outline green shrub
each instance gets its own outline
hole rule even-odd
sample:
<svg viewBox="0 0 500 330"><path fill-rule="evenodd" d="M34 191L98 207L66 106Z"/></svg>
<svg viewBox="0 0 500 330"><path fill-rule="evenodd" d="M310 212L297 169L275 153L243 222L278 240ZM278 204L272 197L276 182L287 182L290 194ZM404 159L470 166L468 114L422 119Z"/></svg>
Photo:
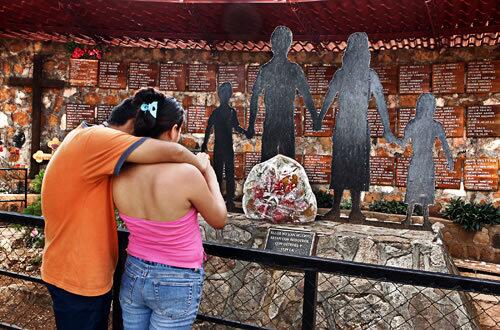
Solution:
<svg viewBox="0 0 500 330"><path fill-rule="evenodd" d="M479 203L471 202L469 203L460 198L456 198L451 200L442 213L443 216L462 226L466 231L479 231L484 225L496 225L500 224L500 208L495 207L490 203Z"/></svg>
<svg viewBox="0 0 500 330"><path fill-rule="evenodd" d="M330 191L326 190L317 190L319 191L314 191L315 197L316 195L317 204L318 208L332 208L333 206L333 195ZM340 206L341 209L351 209L352 205L351 200L349 199L343 199Z"/></svg>
<svg viewBox="0 0 500 330"><path fill-rule="evenodd" d="M341 202L340 207L341 209L350 210L352 207L352 203L351 199L343 199Z"/></svg>
<svg viewBox="0 0 500 330"><path fill-rule="evenodd" d="M40 216L42 215L41 202L41 198L42 197L38 196L35 202L34 202L26 207L23 211L24 214L34 215L36 216Z"/></svg>
<svg viewBox="0 0 500 330"><path fill-rule="evenodd" d="M41 192L42 185L43 179L45 172L46 171L42 169L35 177L31 182L30 184L32 192L36 194L40 194Z"/></svg>
<svg viewBox="0 0 500 330"><path fill-rule="evenodd" d="M27 230L24 236L24 240L27 247L34 248L43 248L45 238L44 234L43 229L32 228ZM36 200L31 204L26 207L23 211L24 215L25 214L37 216L42 216L41 200L41 196L38 196ZM34 193L40 194L42 186L43 178L45 171L41 170L35 177L31 182L31 188Z"/></svg>
<svg viewBox="0 0 500 330"><path fill-rule="evenodd" d="M318 208L330 208L333 206L333 202L332 198L333 196L329 191L321 190L317 190L319 191L314 191L316 198Z"/></svg>
<svg viewBox="0 0 500 330"><path fill-rule="evenodd" d="M406 214L407 210L407 206L404 202L400 201L394 201L378 200L373 202L369 206L369 210L375 212L394 214ZM421 206L417 205L414 210L413 215L422 215Z"/></svg>

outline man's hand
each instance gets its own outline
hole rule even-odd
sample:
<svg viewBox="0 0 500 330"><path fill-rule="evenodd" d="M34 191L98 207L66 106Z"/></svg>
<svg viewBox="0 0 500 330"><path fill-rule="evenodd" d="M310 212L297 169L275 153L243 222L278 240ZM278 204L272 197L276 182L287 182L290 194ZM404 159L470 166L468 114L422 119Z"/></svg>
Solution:
<svg viewBox="0 0 500 330"><path fill-rule="evenodd" d="M211 166L210 163L210 159L209 155L203 152L202 153L198 153L196 156L200 164L200 168L199 166L200 171L204 174L208 171Z"/></svg>
<svg viewBox="0 0 500 330"><path fill-rule="evenodd" d="M246 134L247 139L252 139L254 137L255 133L255 129L253 127L249 127L247 130L245 136Z"/></svg>

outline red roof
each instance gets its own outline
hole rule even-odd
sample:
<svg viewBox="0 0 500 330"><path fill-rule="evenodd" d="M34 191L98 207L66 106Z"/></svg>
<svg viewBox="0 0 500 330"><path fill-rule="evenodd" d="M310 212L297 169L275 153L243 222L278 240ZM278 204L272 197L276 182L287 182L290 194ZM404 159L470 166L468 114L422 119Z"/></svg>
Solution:
<svg viewBox="0 0 500 330"><path fill-rule="evenodd" d="M450 46L462 46L487 44L494 45L500 42L497 0L334 0L330 1L264 0L245 1L167 0L28 0L20 1L0 0L0 36L59 41L74 40L91 43L102 42L113 45L146 47L268 51L268 38L276 25L286 25L294 31L295 51L313 51L318 49L341 50L348 35L357 31L367 31L374 49L428 47L432 48L438 44Z"/></svg>

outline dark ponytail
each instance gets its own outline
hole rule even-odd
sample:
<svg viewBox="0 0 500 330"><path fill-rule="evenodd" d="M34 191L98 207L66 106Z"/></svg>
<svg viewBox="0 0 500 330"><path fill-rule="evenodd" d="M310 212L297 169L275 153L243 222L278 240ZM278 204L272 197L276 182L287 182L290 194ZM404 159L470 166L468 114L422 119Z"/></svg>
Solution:
<svg viewBox="0 0 500 330"><path fill-rule="evenodd" d="M134 96L132 102L137 111L134 129L134 135L154 138L158 138L163 133L170 130L176 125L181 126L184 120L184 110L180 104L173 98L168 98L163 94L152 88L138 90ZM155 102L157 103L156 112L156 119L150 111L142 111L141 108L143 105L150 106Z"/></svg>

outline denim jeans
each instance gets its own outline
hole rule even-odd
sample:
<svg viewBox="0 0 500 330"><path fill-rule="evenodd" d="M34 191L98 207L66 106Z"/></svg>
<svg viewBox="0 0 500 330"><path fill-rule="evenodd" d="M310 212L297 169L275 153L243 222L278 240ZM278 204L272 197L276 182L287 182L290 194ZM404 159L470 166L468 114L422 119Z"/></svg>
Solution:
<svg viewBox="0 0 500 330"><path fill-rule="evenodd" d="M120 292L120 303L122 308L124 328L133 330L154 329L190 329L196 317L201 297L204 274L203 268L193 269L179 268L142 260L128 255L122 280Z"/></svg>

